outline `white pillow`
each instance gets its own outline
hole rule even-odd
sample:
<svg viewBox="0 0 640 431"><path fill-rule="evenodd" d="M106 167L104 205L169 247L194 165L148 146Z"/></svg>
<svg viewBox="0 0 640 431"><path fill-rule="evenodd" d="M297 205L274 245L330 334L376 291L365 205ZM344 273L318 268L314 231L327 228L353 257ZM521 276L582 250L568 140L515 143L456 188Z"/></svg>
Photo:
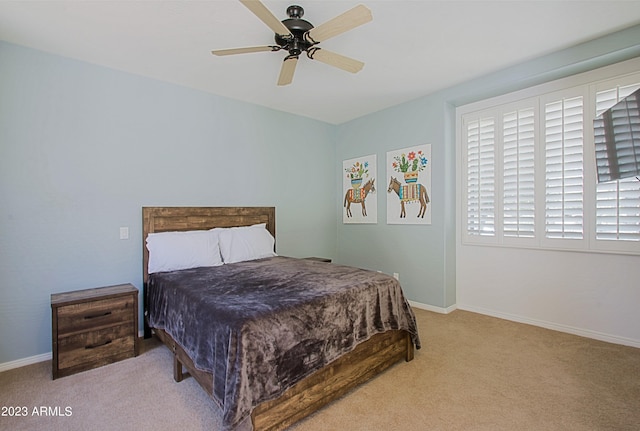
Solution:
<svg viewBox="0 0 640 431"><path fill-rule="evenodd" d="M150 233L145 241L149 252L148 273L170 271L207 266L216 266L222 264L218 243L218 232L213 230L204 230L200 231L170 232Z"/></svg>
<svg viewBox="0 0 640 431"><path fill-rule="evenodd" d="M271 234L266 228L266 223L249 226L228 228L219 230L219 242L223 263L233 263L258 259L266 257L275 256L274 247L275 240Z"/></svg>

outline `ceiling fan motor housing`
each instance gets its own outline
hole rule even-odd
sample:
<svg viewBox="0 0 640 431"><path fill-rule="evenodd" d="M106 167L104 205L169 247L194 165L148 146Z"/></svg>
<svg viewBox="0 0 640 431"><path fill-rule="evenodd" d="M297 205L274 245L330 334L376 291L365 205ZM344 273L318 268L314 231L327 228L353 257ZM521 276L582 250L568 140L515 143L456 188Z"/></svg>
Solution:
<svg viewBox="0 0 640 431"><path fill-rule="evenodd" d="M314 27L311 23L301 18L304 14L304 10L301 6L295 5L287 7L287 13L290 18L282 21L283 25L288 28L292 36L282 36L278 34L275 35L275 42L284 49L288 51L291 56L297 56L308 49L316 43L305 40L304 34L314 28Z"/></svg>
<svg viewBox="0 0 640 431"><path fill-rule="evenodd" d="M274 32L276 45L269 45L230 49L213 50L212 54L220 56L249 53L286 50L289 54L283 60L278 81L278 86L291 84L300 54L306 52L307 58L353 73L360 71L365 64L361 62L320 48L316 46L320 42L336 36L372 20L371 11L365 6L360 4L333 18L315 27L309 22L303 19L304 9L298 5L292 5L287 8L287 14L289 18L281 21L259 0L238 0Z"/></svg>

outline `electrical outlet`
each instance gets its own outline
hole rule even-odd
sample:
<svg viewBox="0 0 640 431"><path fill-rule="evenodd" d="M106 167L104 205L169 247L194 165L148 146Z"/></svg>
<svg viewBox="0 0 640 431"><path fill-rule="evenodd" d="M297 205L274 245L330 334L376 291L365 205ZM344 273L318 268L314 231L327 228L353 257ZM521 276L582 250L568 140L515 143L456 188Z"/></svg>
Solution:
<svg viewBox="0 0 640 431"><path fill-rule="evenodd" d="M127 227L120 227L120 238L121 240L125 240L129 239L129 228Z"/></svg>
<svg viewBox="0 0 640 431"><path fill-rule="evenodd" d="M394 271L393 276L394 278L399 281L399 273L395 272Z"/></svg>

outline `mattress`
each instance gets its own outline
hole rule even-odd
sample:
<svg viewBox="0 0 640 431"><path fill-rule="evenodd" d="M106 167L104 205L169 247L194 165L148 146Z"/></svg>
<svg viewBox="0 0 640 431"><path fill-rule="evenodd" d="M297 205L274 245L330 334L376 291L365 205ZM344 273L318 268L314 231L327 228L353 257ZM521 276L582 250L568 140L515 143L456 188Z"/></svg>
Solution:
<svg viewBox="0 0 640 431"><path fill-rule="evenodd" d="M288 388L380 332L391 330L406 330L417 348L421 347L414 314L404 296L400 284L393 277L373 271L315 261L277 256L268 258L217 266L151 274L147 290L148 320L151 327L164 330L187 352L196 368L213 374L213 399L221 410L225 429L232 430L250 428L250 413L256 405L279 396Z"/></svg>

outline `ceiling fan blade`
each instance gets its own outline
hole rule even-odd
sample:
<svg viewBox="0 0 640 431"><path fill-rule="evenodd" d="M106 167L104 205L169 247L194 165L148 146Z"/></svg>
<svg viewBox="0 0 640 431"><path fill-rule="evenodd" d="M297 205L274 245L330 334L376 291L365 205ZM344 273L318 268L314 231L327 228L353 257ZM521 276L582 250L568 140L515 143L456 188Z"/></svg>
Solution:
<svg viewBox="0 0 640 431"><path fill-rule="evenodd" d="M323 49L314 47L308 50L308 57L314 60L317 60L331 66L339 68L348 72L355 73L359 72L364 67L364 63L354 59Z"/></svg>
<svg viewBox="0 0 640 431"><path fill-rule="evenodd" d="M289 29L276 17L273 14L260 0L238 0L262 21L277 34L282 36L291 35Z"/></svg>
<svg viewBox="0 0 640 431"><path fill-rule="evenodd" d="M359 5L332 19L310 30L305 36L308 41L314 43L318 43L338 35L371 21L373 19L371 11L365 5Z"/></svg>
<svg viewBox="0 0 640 431"><path fill-rule="evenodd" d="M254 47L236 48L229 49L213 50L212 54L219 56L231 55L249 53L271 51L277 51L281 49L279 46L258 46Z"/></svg>
<svg viewBox="0 0 640 431"><path fill-rule="evenodd" d="M277 85L282 86L291 84L295 70L297 65L298 57L296 56L288 56L284 59L283 63L277 84Z"/></svg>

